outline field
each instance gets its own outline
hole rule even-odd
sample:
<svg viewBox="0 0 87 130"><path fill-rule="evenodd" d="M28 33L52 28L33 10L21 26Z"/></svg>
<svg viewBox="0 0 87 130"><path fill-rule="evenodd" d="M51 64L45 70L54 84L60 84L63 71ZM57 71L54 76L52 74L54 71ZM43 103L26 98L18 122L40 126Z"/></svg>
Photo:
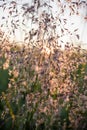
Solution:
<svg viewBox="0 0 87 130"><path fill-rule="evenodd" d="M79 47L75 47L67 45L63 51L56 44L52 45L49 43L41 43L36 46L29 46L23 45L11 44L6 41L2 44L0 44L0 130L57 130L87 130L87 51L82 49Z"/></svg>

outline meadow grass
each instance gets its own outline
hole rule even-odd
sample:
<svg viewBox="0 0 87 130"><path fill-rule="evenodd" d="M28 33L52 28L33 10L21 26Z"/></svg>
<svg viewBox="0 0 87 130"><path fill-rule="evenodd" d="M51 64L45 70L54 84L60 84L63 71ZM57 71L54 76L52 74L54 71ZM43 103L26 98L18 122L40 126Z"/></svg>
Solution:
<svg viewBox="0 0 87 130"><path fill-rule="evenodd" d="M32 47L23 45L21 46L13 44L8 43L0 44L0 129L7 130L11 129L16 130L77 130L81 129L82 130L86 130L87 126L87 51L83 50L79 47L67 46L64 51L59 48L61 47L49 45L44 43L37 46Z"/></svg>

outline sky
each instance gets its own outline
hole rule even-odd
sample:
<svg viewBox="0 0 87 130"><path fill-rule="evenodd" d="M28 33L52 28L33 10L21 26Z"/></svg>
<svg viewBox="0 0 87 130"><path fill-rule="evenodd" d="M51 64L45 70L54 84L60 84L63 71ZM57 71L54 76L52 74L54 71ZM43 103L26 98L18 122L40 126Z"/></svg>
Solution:
<svg viewBox="0 0 87 130"><path fill-rule="evenodd" d="M56 33L60 34L61 36L61 26L64 29L64 28L68 28L68 29L72 34L73 35L69 35L65 29L64 31L64 35L63 36L59 38L59 43L65 45L63 44L67 42L71 42L77 44L81 44L82 48L87 48L87 19L83 19L87 16L87 7L86 3L82 2L80 6L77 8L76 6L75 11L77 12L78 10L79 14L78 16L75 12L73 15L69 16L71 9L70 11L69 5L70 5L69 1L67 4L66 0L61 0L61 5L58 2L58 0L50 1L52 0L43 0L42 3L46 2L47 3L51 5L49 6L53 6L52 7L49 11L47 7L43 7L39 9L38 14L38 18L44 9L45 10L51 13L52 13L55 18L55 21L57 25L58 25L58 23L56 17L58 17L58 14L61 20L61 24L60 26L57 26ZM9 2L13 0L6 0L7 4L4 13L2 8L0 8L0 24L2 24L3 22L4 26L2 28L3 31L7 32L7 34L11 36L11 40L15 39L16 41L20 41L19 42L24 40L25 34L23 30L29 31L31 28L31 26L36 29L37 29L38 26L34 24L32 24L31 19L27 18L25 18L26 27L22 25L22 21L23 19L22 15L23 11L21 9L21 5L28 3L27 4L27 5L32 6L33 4L33 0L16 0L17 4L18 3L17 7L18 11L18 17L16 17L14 18L16 22L19 18L20 23L19 24L18 29L15 29L15 35L10 35L10 32L12 32L11 23L11 19L12 21L13 17L9 16L9 18L7 17L9 14L8 12ZM59 15L61 6L62 5L63 8L66 4L66 8L64 8L64 13ZM8 27L6 27L6 21L1 19L3 17L5 17L7 19ZM67 23L65 26L64 23L64 19L67 19ZM78 2L78 0L72 0L72 2ZM80 37L79 39L76 37L77 33ZM85 0L80 0L80 2L83 1L87 1ZM0 1L0 4L2 4L2 1ZM73 31L77 29L79 30L75 31ZM60 41L64 41L64 43L63 43ZM12 14L15 15L15 14L16 13Z"/></svg>

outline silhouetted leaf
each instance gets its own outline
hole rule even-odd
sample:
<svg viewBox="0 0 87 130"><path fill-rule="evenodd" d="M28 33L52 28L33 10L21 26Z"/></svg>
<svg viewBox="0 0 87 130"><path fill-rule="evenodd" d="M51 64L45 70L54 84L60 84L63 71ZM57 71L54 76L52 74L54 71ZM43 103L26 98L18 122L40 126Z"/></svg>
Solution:
<svg viewBox="0 0 87 130"><path fill-rule="evenodd" d="M12 4L16 5L17 3L15 1L11 1L11 5Z"/></svg>
<svg viewBox="0 0 87 130"><path fill-rule="evenodd" d="M5 19L5 17L2 17L2 19Z"/></svg>
<svg viewBox="0 0 87 130"><path fill-rule="evenodd" d="M61 32L64 33L64 31L65 30L61 29Z"/></svg>
<svg viewBox="0 0 87 130"><path fill-rule="evenodd" d="M84 19L87 20L87 16L85 16Z"/></svg>
<svg viewBox="0 0 87 130"><path fill-rule="evenodd" d="M79 39L79 35L77 33L76 37Z"/></svg>
<svg viewBox="0 0 87 130"><path fill-rule="evenodd" d="M78 31L78 29L75 29L74 32Z"/></svg>

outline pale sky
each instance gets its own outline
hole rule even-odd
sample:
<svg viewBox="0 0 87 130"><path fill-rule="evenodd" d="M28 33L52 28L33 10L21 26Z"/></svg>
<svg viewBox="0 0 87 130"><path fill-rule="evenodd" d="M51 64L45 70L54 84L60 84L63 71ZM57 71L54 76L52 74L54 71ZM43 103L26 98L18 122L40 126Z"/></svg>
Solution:
<svg viewBox="0 0 87 130"><path fill-rule="evenodd" d="M63 28L68 28L68 29L72 34L73 35L69 35L65 29L64 34L62 37L60 37L58 42L61 44L62 44L61 41L67 42L78 43L76 44L80 43L84 43L82 45L83 48L87 48L87 20L83 18L86 16L87 16L87 7L86 3L82 3L79 8L75 8L76 13L77 11L77 9L79 13L78 17L75 13L72 15L71 16L69 15L70 13L69 3L67 4L66 0L61 0L61 4L63 8L66 4L66 8L64 8L64 14L59 15L60 9L60 5L58 5L58 0L54 0L54 2L51 1L51 0L42 0L44 1L40 0L43 1L40 3L44 2L49 3L49 1L50 1L50 5L52 6L51 10L48 10L49 9L45 7L40 8L38 12L38 17L43 10L47 10L47 11L52 12L53 16L54 14L56 24L58 24L56 17L58 17L58 14L62 22L61 21L61 25L57 27L57 33L60 34L61 34L61 30L60 26ZM32 7L33 3L32 0L16 0L16 1L18 4L17 8L18 10L18 17L14 18L14 19L15 21L19 19L20 21L20 26L15 30L16 34L15 36L11 36L11 39L16 39L16 41L23 41L25 34L24 36L24 32L23 29L27 31L28 29L28 32L31 28L31 26L36 29L39 26L32 24L30 19L25 19L26 26L25 28L22 24L22 19L23 19L22 15L23 11L21 9L21 5L23 5L25 3L29 4L29 6L31 5ZM7 30L8 35L11 35L9 34L12 30L11 25L11 21L13 18L11 17L7 18L7 15L8 17L8 6L10 1L13 1L11 0L7 0L8 4L6 10L3 12L2 8L0 8L0 20L2 16L6 18L8 21L9 27L10 28L6 27L6 22L5 24L3 19L2 21L1 19L0 24L4 23L4 27L1 29L4 30L6 32ZM64 25L64 20L62 19L67 19L67 23L68 24ZM80 35L80 39L78 41L78 37L77 39L76 34L79 34ZM76 29L78 28L78 29L75 33L74 30ZM74 2L79 0L77 0L72 0ZM1 4L2 4L1 0L0 3ZM80 0L80 1L84 1L82 0ZM15 15L14 13L13 15ZM85 1L87 0L84 0Z"/></svg>

